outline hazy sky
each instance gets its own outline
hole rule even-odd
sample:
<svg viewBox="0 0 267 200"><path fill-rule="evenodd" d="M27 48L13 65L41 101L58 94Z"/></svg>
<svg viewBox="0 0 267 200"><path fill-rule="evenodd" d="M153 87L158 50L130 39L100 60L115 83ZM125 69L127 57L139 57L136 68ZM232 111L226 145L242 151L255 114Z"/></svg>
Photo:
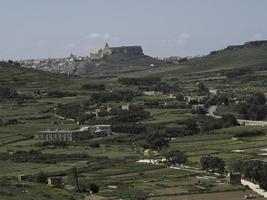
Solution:
<svg viewBox="0 0 267 200"><path fill-rule="evenodd" d="M41 58L66 56L72 53L79 55L86 55L99 49L108 41L110 46L127 45L142 45L145 54L162 57L175 55L180 56L200 55L205 54L215 49L219 49L231 44L240 44L252 40L267 39L267 0L0 0L0 59Z"/></svg>

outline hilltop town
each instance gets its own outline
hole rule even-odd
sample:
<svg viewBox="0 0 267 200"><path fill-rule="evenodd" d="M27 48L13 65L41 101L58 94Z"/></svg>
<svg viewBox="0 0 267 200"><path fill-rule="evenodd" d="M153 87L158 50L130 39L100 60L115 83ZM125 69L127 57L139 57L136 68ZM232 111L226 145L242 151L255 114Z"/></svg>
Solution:
<svg viewBox="0 0 267 200"><path fill-rule="evenodd" d="M23 60L19 61L20 65L23 67L36 69L46 71L57 73L64 73L72 75L86 75L86 71L94 71L94 68L98 68L102 66L107 66L110 64L108 58L113 58L118 59L115 65L119 65L120 63L119 57L126 59L127 63L124 62L125 68L133 63L130 60L134 59L138 61L144 58L148 60L144 63L138 63L141 64L147 65L147 67L156 65L160 61L144 55L143 51L141 46L129 46L113 47L109 47L108 42L107 44L96 53L90 53L90 55L84 57L71 54L69 57L63 58L34 59L27 60Z"/></svg>

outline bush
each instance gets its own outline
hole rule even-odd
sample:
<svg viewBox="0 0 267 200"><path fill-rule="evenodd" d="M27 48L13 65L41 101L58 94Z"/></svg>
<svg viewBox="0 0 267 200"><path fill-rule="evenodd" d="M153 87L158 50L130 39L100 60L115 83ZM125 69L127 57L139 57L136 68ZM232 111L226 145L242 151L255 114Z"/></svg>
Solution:
<svg viewBox="0 0 267 200"><path fill-rule="evenodd" d="M239 132L234 134L234 137L241 137L239 138L246 137L261 136L265 135L262 131L254 130L250 130L252 131L245 131Z"/></svg>
<svg viewBox="0 0 267 200"><path fill-rule="evenodd" d="M187 160L187 159L186 155L182 152L178 150L173 150L169 152L165 155L165 156L168 163L171 164L175 165L176 164L184 164Z"/></svg>
<svg viewBox="0 0 267 200"><path fill-rule="evenodd" d="M105 90L105 85L103 84L97 84L87 83L89 84L85 84L81 86L81 89L92 90Z"/></svg>
<svg viewBox="0 0 267 200"><path fill-rule="evenodd" d="M101 145L97 142L93 142L89 144L89 147L94 148L99 148L100 146Z"/></svg>
<svg viewBox="0 0 267 200"><path fill-rule="evenodd" d="M48 97L56 98L60 98L67 97L77 96L77 94L65 91L49 91L48 93Z"/></svg>
<svg viewBox="0 0 267 200"><path fill-rule="evenodd" d="M89 187L91 189L89 190L93 192L91 193L95 193L99 192L99 186L93 183L91 183Z"/></svg>
<svg viewBox="0 0 267 200"><path fill-rule="evenodd" d="M267 109L265 105L266 103L266 99L264 94L262 93L257 93L251 96L252 97L247 98L246 103L242 104L239 109L239 113L241 114L243 118L253 120L262 120L266 117L267 113Z"/></svg>
<svg viewBox="0 0 267 200"><path fill-rule="evenodd" d="M149 145L150 148L156 150L161 150L162 147L167 147L169 146L169 142L168 139L165 138L166 134L166 132L162 131L153 130L148 134L146 135L145 139Z"/></svg>
<svg viewBox="0 0 267 200"><path fill-rule="evenodd" d="M3 99L16 99L14 98L18 97L18 95L16 91L15 90L8 87L0 86L0 100Z"/></svg>
<svg viewBox="0 0 267 200"><path fill-rule="evenodd" d="M225 168L225 164L224 160L218 157L213 157L209 155L207 156L205 156L201 157L200 161L202 169L205 170L214 170L220 173L223 173Z"/></svg>
<svg viewBox="0 0 267 200"><path fill-rule="evenodd" d="M47 177L42 170L41 172L40 172L36 175L34 180L35 182L47 184Z"/></svg>
<svg viewBox="0 0 267 200"><path fill-rule="evenodd" d="M153 85L160 82L162 80L158 77L144 77L142 78L119 78L118 81L119 83L129 85Z"/></svg>
<svg viewBox="0 0 267 200"><path fill-rule="evenodd" d="M134 96L133 92L128 90L123 90L125 91L117 91L101 93L95 93L91 95L90 100L96 103L104 103L110 101L130 101L132 100Z"/></svg>

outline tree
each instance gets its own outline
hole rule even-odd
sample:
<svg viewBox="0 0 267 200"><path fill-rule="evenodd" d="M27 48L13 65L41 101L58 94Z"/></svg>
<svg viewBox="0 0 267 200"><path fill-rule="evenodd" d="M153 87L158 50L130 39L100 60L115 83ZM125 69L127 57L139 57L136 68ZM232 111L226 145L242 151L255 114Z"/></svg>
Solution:
<svg viewBox="0 0 267 200"><path fill-rule="evenodd" d="M99 148L100 146L101 145L97 142L95 141L91 143L88 145L92 148Z"/></svg>
<svg viewBox="0 0 267 200"><path fill-rule="evenodd" d="M79 183L78 176L77 168L75 167L73 167L72 170L72 176L74 183L74 185L77 191L80 191Z"/></svg>
<svg viewBox="0 0 267 200"><path fill-rule="evenodd" d="M6 87L0 86L0 99L13 99L17 97L18 95L16 91L8 87Z"/></svg>
<svg viewBox="0 0 267 200"><path fill-rule="evenodd" d="M202 169L205 170L214 170L218 172L219 173L223 173L225 168L225 164L224 160L218 157L214 157L209 155L207 156L205 156L201 157L200 161Z"/></svg>
<svg viewBox="0 0 267 200"><path fill-rule="evenodd" d="M92 191L92 193L96 193L99 192L99 186L93 183L91 183L90 186L90 191Z"/></svg>
<svg viewBox="0 0 267 200"><path fill-rule="evenodd" d="M160 150L161 150L162 147L168 147L169 141L164 137L166 134L165 132L161 131L157 131L153 130L152 132L147 135L145 139L148 143L151 149Z"/></svg>
<svg viewBox="0 0 267 200"><path fill-rule="evenodd" d="M41 183L45 183L46 185L47 181L47 176L43 173L45 172L41 171L36 175L36 182Z"/></svg>
<svg viewBox="0 0 267 200"><path fill-rule="evenodd" d="M198 83L198 90L201 92L207 92L209 90L205 85L203 82L199 82L201 83Z"/></svg>
<svg viewBox="0 0 267 200"><path fill-rule="evenodd" d="M198 125L194 119L189 119L184 122L184 123L186 127L186 129L194 133L194 134L199 132L199 128Z"/></svg>
<svg viewBox="0 0 267 200"><path fill-rule="evenodd" d="M223 127L227 127L240 125L239 124L237 120L234 115L228 114L226 114L222 116L221 120L223 124Z"/></svg>
<svg viewBox="0 0 267 200"><path fill-rule="evenodd" d="M187 159L186 155L182 152L178 150L171 150L173 151L169 151L166 155L166 158L167 162L173 165L178 164L184 164L187 160Z"/></svg>
<svg viewBox="0 0 267 200"><path fill-rule="evenodd" d="M262 93L255 93L255 94L248 98L247 101L248 104L263 105L267 104L266 103L266 98L264 94Z"/></svg>

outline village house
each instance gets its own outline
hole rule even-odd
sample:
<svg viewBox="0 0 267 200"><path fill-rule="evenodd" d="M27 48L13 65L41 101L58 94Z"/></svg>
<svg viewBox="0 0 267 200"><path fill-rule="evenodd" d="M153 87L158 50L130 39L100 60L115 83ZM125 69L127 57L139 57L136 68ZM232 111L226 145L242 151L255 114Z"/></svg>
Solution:
<svg viewBox="0 0 267 200"><path fill-rule="evenodd" d="M184 100L188 103L190 103L191 101L195 101L202 102L203 101L208 97L204 96L184 96Z"/></svg>
<svg viewBox="0 0 267 200"><path fill-rule="evenodd" d="M128 103L121 106L122 111L123 110L125 110L129 111L130 109L130 104Z"/></svg>
<svg viewBox="0 0 267 200"><path fill-rule="evenodd" d="M218 90L214 89L209 89L209 93L212 95L217 95L218 94Z"/></svg>
<svg viewBox="0 0 267 200"><path fill-rule="evenodd" d="M28 176L24 174L21 174L17 176L17 180L20 181L26 181L28 178Z"/></svg>
<svg viewBox="0 0 267 200"><path fill-rule="evenodd" d="M192 110L197 111L201 109L204 110L206 110L206 108L204 104L198 104L196 105L192 105Z"/></svg>
<svg viewBox="0 0 267 200"><path fill-rule="evenodd" d="M240 185L241 183L241 174L239 173L235 173L229 172L231 173L228 173L227 181L229 184Z"/></svg>
<svg viewBox="0 0 267 200"><path fill-rule="evenodd" d="M62 179L62 177L59 176L55 177L48 177L47 181L48 179L48 185L53 186L61 186L63 184Z"/></svg>

